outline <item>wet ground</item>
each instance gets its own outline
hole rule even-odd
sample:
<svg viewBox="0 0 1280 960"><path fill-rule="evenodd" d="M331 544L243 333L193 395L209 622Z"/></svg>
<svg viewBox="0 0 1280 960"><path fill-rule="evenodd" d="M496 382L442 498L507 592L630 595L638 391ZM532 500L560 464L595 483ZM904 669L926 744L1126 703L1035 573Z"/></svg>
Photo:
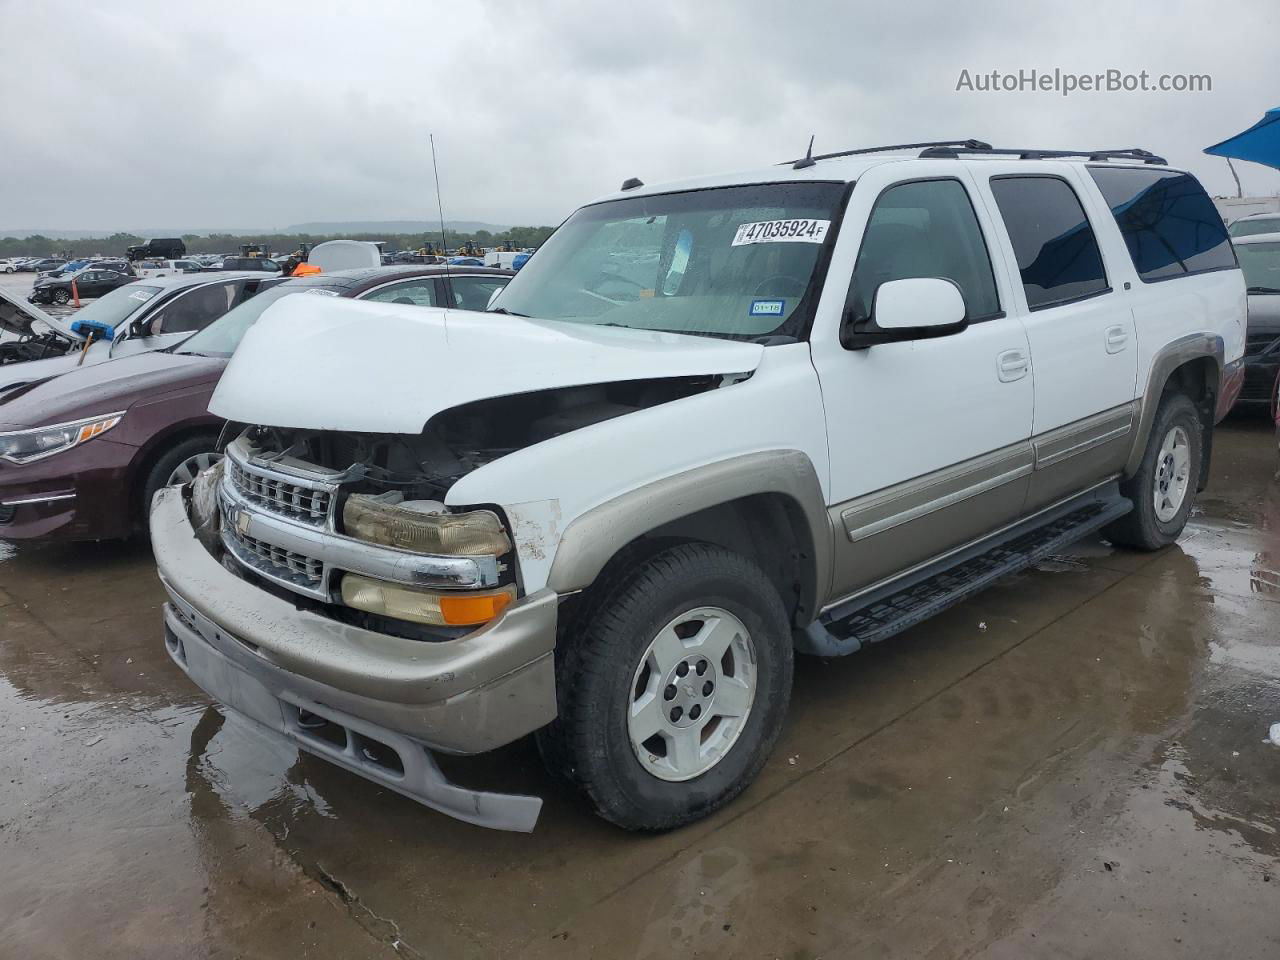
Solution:
<svg viewBox="0 0 1280 960"><path fill-rule="evenodd" d="M270 739L210 706L165 657L160 632L161 594L145 544L0 549L0 824L0 957L530 957L1277 958L1280 950L1280 747L1263 741L1280 717L1280 486L1269 424L1232 421L1218 435L1213 482L1180 543L1156 555L1125 554L1093 540L876 649L837 662L802 661L797 671L793 713L776 753L757 783L727 810L700 825L657 838L626 835L602 823L541 773L531 744L519 743L471 770L471 778L547 795L543 821L532 836L491 833L449 820Z"/></svg>

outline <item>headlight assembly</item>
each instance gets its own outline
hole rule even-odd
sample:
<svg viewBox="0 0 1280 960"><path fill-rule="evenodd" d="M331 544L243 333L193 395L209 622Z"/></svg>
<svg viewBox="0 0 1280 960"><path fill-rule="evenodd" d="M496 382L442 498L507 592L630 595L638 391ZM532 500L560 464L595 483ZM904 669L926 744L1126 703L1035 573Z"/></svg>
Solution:
<svg viewBox="0 0 1280 960"><path fill-rule="evenodd" d="M445 512L441 504L439 512L429 512L396 502L392 498L399 494L377 496L353 494L346 501L342 513L344 531L347 536L371 543L427 554L454 556L501 556L511 551L511 543L499 517L491 511L481 510L457 514Z"/></svg>
<svg viewBox="0 0 1280 960"><path fill-rule="evenodd" d="M120 423L125 414L121 412L44 427L6 433L0 433L0 459L19 465L30 463L70 449L101 435Z"/></svg>

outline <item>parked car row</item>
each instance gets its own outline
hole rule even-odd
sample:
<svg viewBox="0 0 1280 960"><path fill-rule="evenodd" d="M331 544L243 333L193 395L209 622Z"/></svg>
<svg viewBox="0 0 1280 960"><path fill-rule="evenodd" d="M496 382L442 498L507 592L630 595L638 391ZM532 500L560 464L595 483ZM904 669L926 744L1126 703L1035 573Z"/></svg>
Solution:
<svg viewBox="0 0 1280 960"><path fill-rule="evenodd" d="M190 471L215 461L223 421L206 409L215 385L241 338L267 308L294 293L459 309L484 305L511 277L506 271L452 271L446 278L440 268L379 268L289 279L250 273L174 276L119 289L83 309L77 317L117 328L116 338L92 345L84 354L67 322L27 311L25 329L44 321L69 345L63 356L0 366L0 537L83 540L125 537L143 528L145 508L160 485L190 478Z"/></svg>

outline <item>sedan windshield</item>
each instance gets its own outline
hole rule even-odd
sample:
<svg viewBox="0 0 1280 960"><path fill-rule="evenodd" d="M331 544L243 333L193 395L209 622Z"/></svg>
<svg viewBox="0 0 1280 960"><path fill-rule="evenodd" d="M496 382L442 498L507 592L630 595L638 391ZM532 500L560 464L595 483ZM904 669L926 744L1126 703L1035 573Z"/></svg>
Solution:
<svg viewBox="0 0 1280 960"><path fill-rule="evenodd" d="M75 321L86 321L108 325L122 332L121 327L126 320L161 291L161 287L141 285L135 283L120 287L87 304L74 314Z"/></svg>
<svg viewBox="0 0 1280 960"><path fill-rule="evenodd" d="M806 333L820 287L820 254L829 247L845 184L824 181L762 184L635 197L596 204L577 211L540 248L493 303L492 309L535 318L747 339L773 334L800 337Z"/></svg>
<svg viewBox="0 0 1280 960"><path fill-rule="evenodd" d="M1280 232L1280 217L1262 217L1255 219L1246 219L1238 220L1229 225L1228 230L1229 235L1233 237L1240 237L1257 235L1267 233Z"/></svg>
<svg viewBox="0 0 1280 960"><path fill-rule="evenodd" d="M1276 242L1246 243L1236 245L1235 250L1248 287L1251 292L1280 293L1280 241Z"/></svg>
<svg viewBox="0 0 1280 960"><path fill-rule="evenodd" d="M231 357L245 334L270 305L289 295L314 294L337 296L336 292L321 286L292 285L286 282L260 292L231 310L182 344L177 353L216 357Z"/></svg>

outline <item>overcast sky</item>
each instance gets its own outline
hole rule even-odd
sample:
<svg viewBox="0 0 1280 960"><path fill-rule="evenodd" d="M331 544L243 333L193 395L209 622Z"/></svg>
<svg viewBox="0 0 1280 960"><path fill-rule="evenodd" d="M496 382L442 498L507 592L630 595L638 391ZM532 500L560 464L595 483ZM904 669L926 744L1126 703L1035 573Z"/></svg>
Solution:
<svg viewBox="0 0 1280 960"><path fill-rule="evenodd" d="M446 218L513 224L556 223L575 207L637 175L648 183L797 157L813 132L820 151L902 141L974 137L1017 146L1070 147L1143 146L1195 171L1214 194L1235 191L1224 160L1202 156L1201 149L1247 126L1280 101L1276 0L1030 3L881 0L874 2L562 2L510 0L172 3L0 0L0 228L275 227L316 220L435 219L428 132L437 138ZM957 93L959 74L1025 69L1211 74L1209 93ZM1239 163L1247 194L1280 191L1280 172Z"/></svg>

